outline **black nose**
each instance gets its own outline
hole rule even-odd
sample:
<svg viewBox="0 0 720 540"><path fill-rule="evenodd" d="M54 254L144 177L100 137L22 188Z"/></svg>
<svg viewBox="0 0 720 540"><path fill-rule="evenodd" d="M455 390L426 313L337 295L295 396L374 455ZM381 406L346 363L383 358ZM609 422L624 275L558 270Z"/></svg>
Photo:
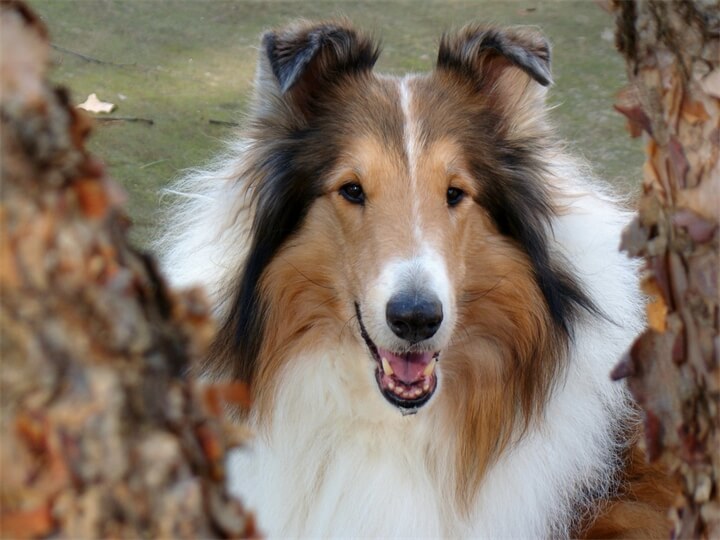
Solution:
<svg viewBox="0 0 720 540"><path fill-rule="evenodd" d="M412 293L400 293L393 296L386 305L386 317L388 325L397 336L412 343L416 343L431 337L436 333L440 326L443 318L442 304L438 298L433 295L423 295Z"/></svg>

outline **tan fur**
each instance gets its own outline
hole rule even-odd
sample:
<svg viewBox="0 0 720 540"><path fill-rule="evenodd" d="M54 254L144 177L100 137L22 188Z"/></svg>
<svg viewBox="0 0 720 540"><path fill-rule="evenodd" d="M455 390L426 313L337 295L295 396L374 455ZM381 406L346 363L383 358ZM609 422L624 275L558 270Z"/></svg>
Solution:
<svg viewBox="0 0 720 540"><path fill-rule="evenodd" d="M453 263L449 270L459 301L459 320L452 346L443 352L442 367L445 384L454 391L440 394L438 406L450 424L460 425L457 444L457 504L467 512L489 465L542 406L564 355L565 342L552 325L526 255L494 229L489 218L469 204L449 213L443 197L450 184L475 194L456 146L449 140L439 140L422 157L417 171L423 190L418 209L434 246L444 247L443 258ZM370 136L351 141L344 159L329 184L327 194L314 205L299 236L285 247L270 265L263 280L263 289L270 306L255 388L257 409L264 418L271 409L277 379L286 361L318 346L324 338L355 339L351 334L343 335L354 315L350 308L362 285L373 280L380 265L371 262L406 255L407 246L413 246L414 194L409 188L408 172L399 158ZM365 209L349 204L336 193L338 188L347 181L361 181L369 202Z"/></svg>
<svg viewBox="0 0 720 540"><path fill-rule="evenodd" d="M635 443L630 449L626 458L626 466L618 495L614 498L600 503L597 514L579 527L577 536L590 539L611 538L616 539L647 538L660 539L670 538L672 526L669 517L669 510L678 492L677 486L672 482L663 466L659 464L648 464L646 456L639 443Z"/></svg>

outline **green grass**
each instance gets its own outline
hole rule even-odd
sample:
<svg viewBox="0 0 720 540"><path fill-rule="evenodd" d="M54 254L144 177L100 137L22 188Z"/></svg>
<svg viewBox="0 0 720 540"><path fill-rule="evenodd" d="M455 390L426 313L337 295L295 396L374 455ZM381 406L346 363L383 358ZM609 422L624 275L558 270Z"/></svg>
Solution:
<svg viewBox="0 0 720 540"><path fill-rule="evenodd" d="M553 43L555 85L549 98L560 133L575 151L589 160L598 173L629 192L640 178L642 155L639 141L629 140L620 117L612 111L613 96L625 83L624 63L609 41L601 36L614 26L611 17L590 1L553 0L544 2L399 0L392 2L266 1L92 0L31 0L31 4L48 24L54 45L106 62L91 62L69 53L54 51L54 80L70 88L74 101L81 103L90 92L119 105L113 115L150 118L155 124L122 122L98 123L89 148L105 160L113 177L124 185L130 194L129 212L134 221L133 240L143 246L156 228L160 213L160 190L182 169L203 163L222 147L222 141L231 135L232 128L208 120L241 121L251 87L258 39L262 30L299 17L314 19L343 15L382 38L385 48L377 69L389 72L423 71L431 69L440 33L473 20L539 25Z"/></svg>

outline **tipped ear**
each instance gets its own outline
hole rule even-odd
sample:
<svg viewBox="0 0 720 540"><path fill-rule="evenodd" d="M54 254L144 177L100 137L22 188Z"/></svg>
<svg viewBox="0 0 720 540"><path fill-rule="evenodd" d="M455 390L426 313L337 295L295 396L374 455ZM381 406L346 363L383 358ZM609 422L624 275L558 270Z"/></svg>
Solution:
<svg viewBox="0 0 720 540"><path fill-rule="evenodd" d="M525 27L498 28L470 25L453 34L445 34L441 40L436 67L440 70L449 70L472 80L478 90L489 95L494 95L507 106L519 106L523 100L534 99L543 100L545 93L544 88L552 83L550 64L550 46L542 34L533 28Z"/></svg>
<svg viewBox="0 0 720 540"><path fill-rule="evenodd" d="M331 23L312 24L300 22L278 31L267 32L263 36L258 78L259 92L271 92L291 101L302 109L308 107L313 99L327 86L348 75L371 71L380 53L380 46L371 39L357 32L346 23Z"/></svg>

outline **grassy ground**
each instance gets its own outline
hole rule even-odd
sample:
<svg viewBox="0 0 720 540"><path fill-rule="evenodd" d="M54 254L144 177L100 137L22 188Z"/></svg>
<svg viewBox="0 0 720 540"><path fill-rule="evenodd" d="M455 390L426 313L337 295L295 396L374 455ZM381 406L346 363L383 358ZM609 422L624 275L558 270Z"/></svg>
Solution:
<svg viewBox="0 0 720 540"><path fill-rule="evenodd" d="M182 169L205 162L218 150L233 128L212 121L231 122L241 120L252 81L258 38L262 30L297 17L314 18L342 15L382 37L385 47L378 69L396 73L429 70L433 63L440 32L472 20L539 25L553 42L555 86L549 97L560 133L578 153L584 155L601 175L629 191L638 179L642 158L639 142L629 140L620 117L611 108L614 93L625 83L624 66L611 41L612 19L591 1L561 0L512 2L498 1L399 0L384 2L163 0L29 0L50 27L55 53L54 79L70 88L75 102L82 102L91 91L120 107L113 115L150 118L155 124L116 122L98 124L90 149L106 160L112 174L130 193L130 213L135 223L133 239L142 246L150 238L159 220L160 189ZM83 59L70 50L100 61Z"/></svg>

